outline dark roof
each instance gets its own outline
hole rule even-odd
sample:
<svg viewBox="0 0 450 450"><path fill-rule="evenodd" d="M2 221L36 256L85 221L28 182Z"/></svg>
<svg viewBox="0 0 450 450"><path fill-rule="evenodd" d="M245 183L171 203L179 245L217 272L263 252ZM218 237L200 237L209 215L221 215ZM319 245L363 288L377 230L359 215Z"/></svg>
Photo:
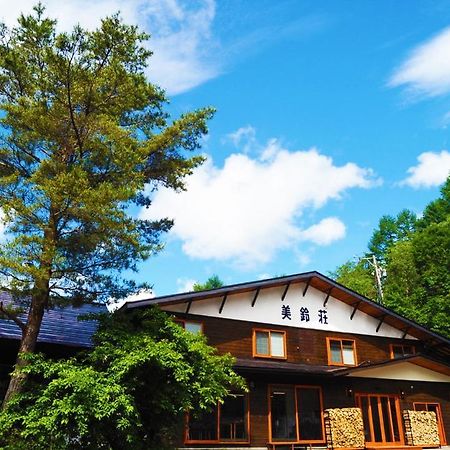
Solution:
<svg viewBox="0 0 450 450"><path fill-rule="evenodd" d="M243 359L237 358L234 367L237 371L249 371L253 373L265 373L273 371L277 373L311 375L333 376L337 372L341 372L343 368L324 365L317 365L293 363L283 361L265 360L257 360Z"/></svg>
<svg viewBox="0 0 450 450"><path fill-rule="evenodd" d="M403 331L434 346L438 345L443 356L450 356L450 339L432 331L413 321L402 316L390 309L365 297L316 271L312 271L292 275L225 286L209 290L168 295L149 299L130 302L126 302L120 309L125 310L143 307L150 305L158 305L186 303L217 297L222 297L238 293L248 292L290 284L306 282L313 287L342 301L347 304L352 306L365 313L379 319L385 323Z"/></svg>
<svg viewBox="0 0 450 450"><path fill-rule="evenodd" d="M108 311L105 305L97 304L84 304L78 307L73 306L55 307L45 311L40 331L38 338L38 342L64 345L78 347L88 347L92 346L92 336L97 328L97 322L92 320L78 320L78 316L88 314L104 313ZM21 330L18 325L11 321L6 319L0 319L0 338L19 340L21 339ZM13 303L10 294L4 291L0 291L0 300L5 305ZM21 320L26 321L26 312L20 315Z"/></svg>

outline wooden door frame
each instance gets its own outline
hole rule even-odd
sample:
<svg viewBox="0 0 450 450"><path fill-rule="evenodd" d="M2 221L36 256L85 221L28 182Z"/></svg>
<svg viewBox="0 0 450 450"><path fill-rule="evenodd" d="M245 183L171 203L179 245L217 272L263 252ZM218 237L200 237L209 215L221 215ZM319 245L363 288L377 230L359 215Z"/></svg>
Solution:
<svg viewBox="0 0 450 450"><path fill-rule="evenodd" d="M443 420L441 404L438 402L433 402L420 401L416 402L413 402L413 407L416 412L416 405L436 405L437 407L437 415L436 413L437 419L438 429L441 441L440 444L444 446L447 445L446 435L445 432Z"/></svg>
<svg viewBox="0 0 450 450"><path fill-rule="evenodd" d="M370 444L370 446L378 446L380 447L396 445L404 445L404 437L403 426L401 418L400 397L396 394L371 393L363 392L355 393L355 401L357 405L361 410L363 415L363 410L361 406L361 398L366 397L368 401L368 420L371 440L374 438L374 426L372 412L372 406L370 402L370 398L373 397L377 398L377 406L380 423L380 428L382 440L381 442L373 441L366 441L366 444ZM388 397L388 408L390 421L389 425L393 439L394 438L393 421L394 420L389 399L393 398L395 402L396 413L397 417L397 425L399 432L400 441L386 441L383 412L381 402L381 397Z"/></svg>

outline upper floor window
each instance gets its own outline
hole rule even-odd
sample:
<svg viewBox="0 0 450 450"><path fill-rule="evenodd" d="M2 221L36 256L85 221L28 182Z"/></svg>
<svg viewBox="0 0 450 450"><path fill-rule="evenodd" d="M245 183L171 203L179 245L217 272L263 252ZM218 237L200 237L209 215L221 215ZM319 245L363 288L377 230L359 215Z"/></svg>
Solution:
<svg viewBox="0 0 450 450"><path fill-rule="evenodd" d="M391 343L390 348L391 359L393 359L406 356L414 355L415 353L415 346L413 345L396 344L392 344Z"/></svg>
<svg viewBox="0 0 450 450"><path fill-rule="evenodd" d="M355 342L354 340L327 338L328 350L328 363L331 365L357 365L356 350Z"/></svg>
<svg viewBox="0 0 450 450"><path fill-rule="evenodd" d="M201 322L198 322L189 320L185 320L179 319L178 318L174 320L175 322L186 330L191 332L195 334L198 333L202 333L203 331L203 327Z"/></svg>
<svg viewBox="0 0 450 450"><path fill-rule="evenodd" d="M286 358L286 334L284 331L280 331L261 329L255 329L253 332L253 355L258 357L277 358Z"/></svg>

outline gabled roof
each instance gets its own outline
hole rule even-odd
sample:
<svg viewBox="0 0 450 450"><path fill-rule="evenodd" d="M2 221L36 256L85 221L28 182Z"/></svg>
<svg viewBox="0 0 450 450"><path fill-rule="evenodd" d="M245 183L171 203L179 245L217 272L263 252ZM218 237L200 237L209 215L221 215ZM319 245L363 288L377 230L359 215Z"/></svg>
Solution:
<svg viewBox="0 0 450 450"><path fill-rule="evenodd" d="M209 290L168 295L149 299L125 303L120 309L127 310L153 305L169 305L183 303L187 304L187 311L189 311L189 304L196 301L220 297L226 297L235 294L254 291L256 293L260 290L280 286L287 286L297 283L305 283L325 293L324 300L330 295L354 308L380 320L380 323L385 323L403 331L405 335L413 336L431 346L444 357L450 357L450 339L432 331L415 322L400 315L392 310L361 295L326 276L316 271L312 271L292 275L225 286Z"/></svg>
<svg viewBox="0 0 450 450"><path fill-rule="evenodd" d="M438 372L450 376L450 360L445 363L432 358L427 355L423 355L419 353L419 354L405 356L391 359L379 362L363 364L352 367L347 367L341 370L339 374L342 375L353 374L374 368L393 366L406 362L412 363L418 366Z"/></svg>
<svg viewBox="0 0 450 450"><path fill-rule="evenodd" d="M38 338L38 342L71 346L76 347L88 347L92 346L92 336L97 328L97 321L78 320L78 316L89 314L104 313L108 311L105 305L95 304L83 304L79 307L72 306L56 307L45 311L40 331ZM0 318L0 338L19 340L21 339L21 329L13 322L9 320ZM5 305L13 303L10 294L4 291L0 291L0 300ZM24 313L19 316L22 320L26 321L26 314Z"/></svg>

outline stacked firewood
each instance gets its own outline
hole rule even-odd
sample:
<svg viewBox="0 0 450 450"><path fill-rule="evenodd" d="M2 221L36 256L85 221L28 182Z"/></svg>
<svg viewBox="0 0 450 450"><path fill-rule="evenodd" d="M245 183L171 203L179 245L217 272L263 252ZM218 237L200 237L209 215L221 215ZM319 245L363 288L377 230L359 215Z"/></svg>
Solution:
<svg viewBox="0 0 450 450"><path fill-rule="evenodd" d="M406 441L408 445L423 446L440 446L440 440L436 414L432 411L420 411L404 410L403 412L406 428Z"/></svg>
<svg viewBox="0 0 450 450"><path fill-rule="evenodd" d="M364 428L361 410L358 408L335 408L325 410L325 417L328 427L327 440L332 442L327 442L328 447L337 448L364 448L365 444L364 435Z"/></svg>

